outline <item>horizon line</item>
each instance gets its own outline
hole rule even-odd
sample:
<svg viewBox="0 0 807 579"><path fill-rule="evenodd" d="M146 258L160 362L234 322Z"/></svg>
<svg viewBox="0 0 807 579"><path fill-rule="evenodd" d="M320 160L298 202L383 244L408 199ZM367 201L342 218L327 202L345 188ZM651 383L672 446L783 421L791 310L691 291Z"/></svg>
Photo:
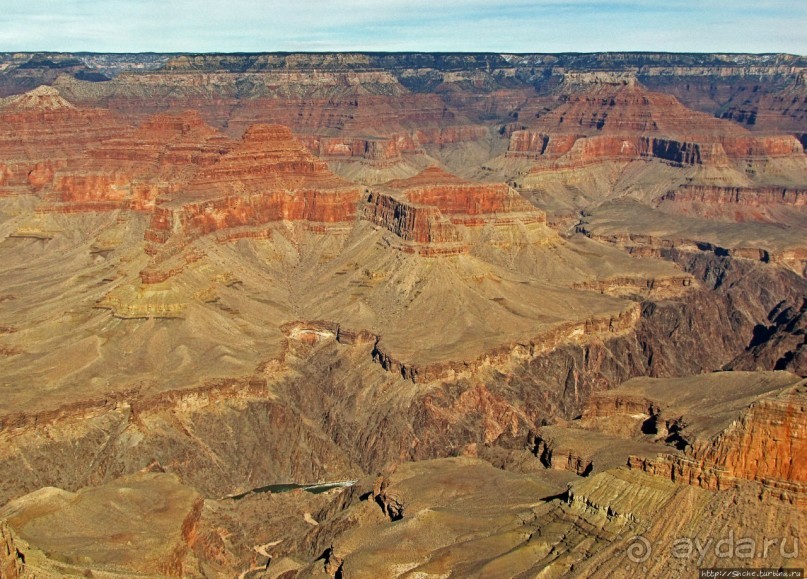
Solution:
<svg viewBox="0 0 807 579"><path fill-rule="evenodd" d="M702 55L725 56L782 56L807 57L807 54L777 51L749 52L721 51L685 51L663 50L613 50L537 52L507 51L472 51L458 50L454 51L438 50L375 50L353 49L315 50L273 50L251 51L159 51L153 50L131 51L61 50L0 50L0 54L53 54L58 55L67 54L80 55L84 54L107 55L218 55L253 55L276 54L280 55L303 54L364 54L368 55L411 54L440 55L503 55L522 56L543 55L547 56L566 55L634 54L655 55Z"/></svg>

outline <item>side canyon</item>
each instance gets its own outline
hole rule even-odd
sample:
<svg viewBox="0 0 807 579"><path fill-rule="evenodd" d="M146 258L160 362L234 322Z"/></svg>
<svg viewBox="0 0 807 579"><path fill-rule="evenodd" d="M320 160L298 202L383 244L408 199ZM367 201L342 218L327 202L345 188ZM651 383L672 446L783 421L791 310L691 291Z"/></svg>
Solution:
<svg viewBox="0 0 807 579"><path fill-rule="evenodd" d="M690 577L701 567L804 568L797 546L807 525L807 58L789 55L623 54L448 54L408 53L133 55L0 53L0 468L0 577L566 577ZM682 538L714 544L729 537L776 546L725 559L714 548L680 557L673 547Z"/></svg>

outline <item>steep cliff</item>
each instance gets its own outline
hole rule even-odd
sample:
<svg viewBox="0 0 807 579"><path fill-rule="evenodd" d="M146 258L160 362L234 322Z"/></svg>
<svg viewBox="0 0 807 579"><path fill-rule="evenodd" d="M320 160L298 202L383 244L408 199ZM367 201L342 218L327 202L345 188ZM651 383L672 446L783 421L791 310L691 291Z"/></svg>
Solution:
<svg viewBox="0 0 807 579"><path fill-rule="evenodd" d="M0 151L4 166L2 184L5 194L38 191L50 184L56 170L66 165L69 160L81 158L90 146L128 130L127 125L108 110L76 107L60 96L59 92L49 87L40 87L28 93L0 101L0 121L2 125L0 132Z"/></svg>
<svg viewBox="0 0 807 579"><path fill-rule="evenodd" d="M556 99L559 104L546 113L523 118L519 116L520 129L511 131L507 157L552 161L552 167L576 167L608 161L627 161L641 159L658 159L678 166L695 165L727 165L731 161L778 157L802 157L804 148L790 135L768 136L753 136L737 126L685 107L673 96L649 91L637 83L633 77L626 80L609 75L570 81L563 84Z"/></svg>
<svg viewBox="0 0 807 579"><path fill-rule="evenodd" d="M244 136L241 143L212 163L202 167L191 181L179 187L173 193L162 197L145 235L147 240L165 245L171 235L180 234L189 239L219 231L246 226L255 227L278 221L307 221L329 223L349 221L355 216L360 189L330 172L326 164L311 155L286 127L258 125L251 128Z"/></svg>
<svg viewBox="0 0 807 579"><path fill-rule="evenodd" d="M683 536L719 541L728 528L746 539L797 538L804 525L804 401L807 241L803 195L807 170L797 106L765 105L804 71L805 59L786 55L586 54L544 55L354 53L350 54L134 55L0 55L0 95L44 81L54 84L0 102L0 319L0 520L0 574L232 576L571 575L690 576L701 566L728 562L710 552L699 559L672 557L666 547ZM755 91L748 105L771 108L761 126L715 118ZM647 537L656 556L637 569L626 555L632 536ZM778 547L770 557L731 558L731 564L783 567L795 561ZM336 483L317 496L289 484Z"/></svg>
<svg viewBox="0 0 807 579"><path fill-rule="evenodd" d="M620 422L625 426L619 434L627 438L636 438L650 435L678 449L659 450L657 456L638 457L631 453L628 466L677 482L714 490L734 488L742 480L753 480L762 495L801 507L805 504L805 472L798 458L804 451L805 440L804 385L795 375L784 373L751 373L735 372L666 380L633 379L610 392L593 395L583 416L584 427L598 429ZM624 400L632 400L634 405L624 404Z"/></svg>
<svg viewBox="0 0 807 579"><path fill-rule="evenodd" d="M145 212L153 209L156 199L161 196L170 196L190 181L199 169L212 164L234 144L206 124L196 112L187 111L176 115L157 115L146 120L133 133L120 137L107 139L89 148L85 157L68 163L53 174L52 183L56 203L41 210L70 211L77 207L102 207L101 202L113 202L109 205Z"/></svg>
<svg viewBox="0 0 807 579"><path fill-rule="evenodd" d="M6 522L2 521L0 524L0 574L4 577L10 579L17 579L24 576L25 568L25 556L24 552L20 551L17 545L17 541L10 531Z"/></svg>
<svg viewBox="0 0 807 579"><path fill-rule="evenodd" d="M704 203L756 206L777 205L807 206L807 190L769 187L765 188L747 188L688 185L667 193L661 198L662 202L667 201L690 202L694 201Z"/></svg>

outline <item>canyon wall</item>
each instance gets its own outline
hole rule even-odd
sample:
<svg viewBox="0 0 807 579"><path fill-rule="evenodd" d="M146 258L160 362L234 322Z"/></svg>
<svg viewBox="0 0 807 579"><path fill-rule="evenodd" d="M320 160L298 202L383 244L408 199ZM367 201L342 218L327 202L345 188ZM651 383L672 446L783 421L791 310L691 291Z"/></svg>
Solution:
<svg viewBox="0 0 807 579"><path fill-rule="evenodd" d="M676 166L699 165L726 165L731 161L745 160L757 158L798 157L803 156L803 149L798 141L791 136L726 138L715 139L694 137L692 141L673 138L625 135L603 135L586 137L581 135L551 135L522 130L512 132L507 157L554 161L552 168L577 167L607 161L627 161L643 159L657 159Z"/></svg>
<svg viewBox="0 0 807 579"><path fill-rule="evenodd" d="M697 202L715 204L732 204L754 206L787 205L794 206L807 206L807 190L782 187L765 187L755 188L725 187L698 185L687 185L666 193L659 201Z"/></svg>

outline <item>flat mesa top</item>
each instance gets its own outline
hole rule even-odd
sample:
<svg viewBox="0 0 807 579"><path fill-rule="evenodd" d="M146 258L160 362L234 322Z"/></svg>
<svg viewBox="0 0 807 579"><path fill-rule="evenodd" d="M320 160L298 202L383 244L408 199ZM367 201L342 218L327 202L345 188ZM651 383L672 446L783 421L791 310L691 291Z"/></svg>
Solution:
<svg viewBox="0 0 807 579"><path fill-rule="evenodd" d="M795 374L783 371L755 372L732 371L728 372L717 372L679 378L657 378L639 377L626 381L616 389L599 396L617 396L624 395L640 397L660 403L665 416L674 417L683 416L687 425L687 432L707 438L723 430L755 402L762 400L775 400L779 397L786 401L790 395L804 397L803 389L795 388L803 380Z"/></svg>

